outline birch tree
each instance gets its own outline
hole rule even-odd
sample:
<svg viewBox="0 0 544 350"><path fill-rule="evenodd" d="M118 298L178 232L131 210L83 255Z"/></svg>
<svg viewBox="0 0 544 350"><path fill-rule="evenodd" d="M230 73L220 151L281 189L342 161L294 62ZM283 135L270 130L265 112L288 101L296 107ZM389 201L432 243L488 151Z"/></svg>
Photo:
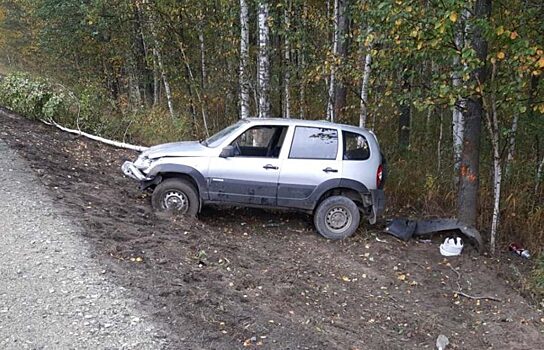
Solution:
<svg viewBox="0 0 544 350"><path fill-rule="evenodd" d="M373 37L370 29L368 29L366 38L362 45L363 47L362 53L364 53L363 66L363 74L361 83L360 100L359 127L366 127L367 120L368 116L368 95L369 83L371 71L372 57L371 48Z"/></svg>
<svg viewBox="0 0 544 350"><path fill-rule="evenodd" d="M248 5L246 0L240 0L240 51L239 74L239 84L240 94L239 98L240 112L240 118L245 118L249 117L249 103L250 95L249 97L250 86L248 72L249 48L249 22Z"/></svg>
<svg viewBox="0 0 544 350"><path fill-rule="evenodd" d="M502 179L502 170L500 144L500 133L495 92L492 92L490 98L490 106L487 106L485 115L487 128L490 136L493 156L493 206L492 223L490 235L490 249L493 254L495 253L497 233L500 222L500 203ZM493 62L491 81L493 84L496 74L496 64Z"/></svg>
<svg viewBox="0 0 544 350"><path fill-rule="evenodd" d="M283 46L284 54L284 59L283 96L283 105L282 118L291 118L291 106L290 83L291 78L290 73L291 65L290 61L291 55L291 48L289 36L290 36L291 24L290 18L291 14L291 1L287 0L284 9L284 48Z"/></svg>
<svg viewBox="0 0 544 350"><path fill-rule="evenodd" d="M479 174L480 141L481 131L481 123L483 111L482 95L476 90L466 101L466 109L464 110L465 130L463 141L463 150L461 156L459 188L458 191L458 218L467 225L475 226L478 212ZM471 45L479 62L476 69L472 73L472 81L476 86L480 86L485 83L486 77L485 64L487 56L487 44L481 24L488 20L491 13L491 0L476 0L474 10L474 19L477 21L471 29Z"/></svg>
<svg viewBox="0 0 544 350"><path fill-rule="evenodd" d="M453 155L454 157L454 170L457 175L460 166L464 129L463 111L465 107L465 102L462 97L458 97L452 110ZM455 28L454 41L456 53L453 59L453 63L452 84L454 89L459 89L462 85L462 68L466 66L461 64L461 54L464 48L465 42L465 28L466 22L462 19Z"/></svg>
<svg viewBox="0 0 544 350"><path fill-rule="evenodd" d="M269 50L269 5L267 0L260 0L258 10L258 30L259 36L258 69L257 76L258 84L259 106L259 112L258 114L259 118L266 118L270 117L270 73Z"/></svg>

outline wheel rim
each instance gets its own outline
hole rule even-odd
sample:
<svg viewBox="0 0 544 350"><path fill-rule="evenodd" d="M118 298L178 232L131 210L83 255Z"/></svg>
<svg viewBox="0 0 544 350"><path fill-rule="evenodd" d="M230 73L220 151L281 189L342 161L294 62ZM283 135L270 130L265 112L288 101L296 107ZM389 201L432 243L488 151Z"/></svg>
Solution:
<svg viewBox="0 0 544 350"><path fill-rule="evenodd" d="M330 209L327 213L325 222L328 229L336 233L340 233L346 231L351 225L353 218L349 210L342 206L337 206Z"/></svg>
<svg viewBox="0 0 544 350"><path fill-rule="evenodd" d="M189 202L187 197L185 193L178 191L168 191L164 197L163 202L164 209L177 211L182 213L186 213L189 207Z"/></svg>

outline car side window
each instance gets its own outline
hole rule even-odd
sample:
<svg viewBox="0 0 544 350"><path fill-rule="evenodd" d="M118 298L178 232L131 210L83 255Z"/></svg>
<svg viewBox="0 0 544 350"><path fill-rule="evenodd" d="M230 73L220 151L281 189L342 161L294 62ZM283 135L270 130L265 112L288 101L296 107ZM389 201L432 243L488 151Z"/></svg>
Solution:
<svg viewBox="0 0 544 350"><path fill-rule="evenodd" d="M365 160L369 159L370 155L370 150L369 145L365 137L359 134L345 131L343 131L343 160Z"/></svg>
<svg viewBox="0 0 544 350"><path fill-rule="evenodd" d="M296 127L289 156L292 159L318 159L331 160L336 159L338 147L338 132L334 129L310 127Z"/></svg>
<svg viewBox="0 0 544 350"><path fill-rule="evenodd" d="M278 158L279 156L287 128L286 126L257 126L247 130L231 143L235 147L236 156L241 157L255 157Z"/></svg>

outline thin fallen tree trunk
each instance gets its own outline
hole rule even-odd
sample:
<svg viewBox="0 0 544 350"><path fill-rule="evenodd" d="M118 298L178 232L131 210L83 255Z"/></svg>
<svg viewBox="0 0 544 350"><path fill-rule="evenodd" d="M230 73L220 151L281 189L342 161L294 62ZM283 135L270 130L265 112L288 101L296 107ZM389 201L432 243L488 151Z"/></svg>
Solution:
<svg viewBox="0 0 544 350"><path fill-rule="evenodd" d="M140 152L145 151L149 147L134 145L130 144L113 140L111 140L94 135L79 130L67 128L60 125L51 119L48 121L41 119L42 122L47 125L54 126L63 131L85 137L99 142L113 146L119 148L134 150Z"/></svg>

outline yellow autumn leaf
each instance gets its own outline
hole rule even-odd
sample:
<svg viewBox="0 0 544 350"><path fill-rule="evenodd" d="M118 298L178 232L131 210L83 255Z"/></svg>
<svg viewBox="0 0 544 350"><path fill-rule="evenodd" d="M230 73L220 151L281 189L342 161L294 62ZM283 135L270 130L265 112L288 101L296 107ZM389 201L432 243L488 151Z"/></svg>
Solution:
<svg viewBox="0 0 544 350"><path fill-rule="evenodd" d="M423 44L424 43L420 41L419 43L418 41L417 48L419 50L422 48Z"/></svg>
<svg viewBox="0 0 544 350"><path fill-rule="evenodd" d="M351 281L349 277L347 276L342 276L342 280L345 282L350 282Z"/></svg>
<svg viewBox="0 0 544 350"><path fill-rule="evenodd" d="M514 32L511 32L510 37L510 39L514 40L519 36L517 32L516 31L512 31Z"/></svg>
<svg viewBox="0 0 544 350"><path fill-rule="evenodd" d="M497 54L497 58L500 60L503 60L505 57L505 53L501 51L502 52L498 52Z"/></svg>
<svg viewBox="0 0 544 350"><path fill-rule="evenodd" d="M410 36L414 38L418 36L418 31L419 30L415 29L410 33Z"/></svg>
<svg viewBox="0 0 544 350"><path fill-rule="evenodd" d="M406 275L405 274L401 274L399 275L398 275L397 279L403 281L406 279Z"/></svg>
<svg viewBox="0 0 544 350"><path fill-rule="evenodd" d="M455 12L451 12L449 16L450 21L454 23L457 21L458 17L457 13Z"/></svg>
<svg viewBox="0 0 544 350"><path fill-rule="evenodd" d="M503 34L504 33L504 29L503 26L501 26L497 28L496 34L499 36Z"/></svg>
<svg viewBox="0 0 544 350"><path fill-rule="evenodd" d="M538 60L537 65L540 68L544 68L544 57L542 57Z"/></svg>
<svg viewBox="0 0 544 350"><path fill-rule="evenodd" d="M395 22L396 27L397 26L400 26L402 24L402 20L401 19L397 19Z"/></svg>

